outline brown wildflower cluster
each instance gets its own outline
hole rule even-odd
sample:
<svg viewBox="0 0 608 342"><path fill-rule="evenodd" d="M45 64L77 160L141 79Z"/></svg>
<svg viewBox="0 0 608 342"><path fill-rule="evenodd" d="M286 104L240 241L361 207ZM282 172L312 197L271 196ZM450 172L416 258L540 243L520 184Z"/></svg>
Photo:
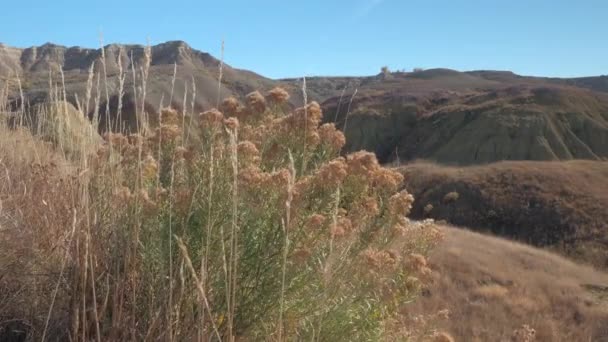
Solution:
<svg viewBox="0 0 608 342"><path fill-rule="evenodd" d="M403 181L402 173L381 166L373 153L361 151L343 157L338 155L345 144L345 136L332 124L321 124L322 110L316 101L283 115L290 94L277 87L265 95L254 91L245 97L243 106L234 96L224 99L218 109L211 109L198 114L199 135L188 141L182 131L183 117L173 109L165 108L160 112L157 130L134 136L110 134L105 137L111 147L99 152L106 157L113 149L120 148L141 159L126 159L131 169L125 168L112 194L117 206L136 203L146 217L159 221L168 211L175 222L210 222L211 227L217 223L204 217L211 207L217 217L233 217L233 203L238 209L236 222L255 222L256 229L274 229L284 222L289 233L289 249L276 249L285 241L280 229L258 234L269 250L267 258L286 257L291 266L287 269L287 277L295 277L307 272L321 272L324 279L335 279L338 284L344 274L364 277L347 285L355 291L358 286L374 285L378 289L375 300L395 303L421 288L432 272L423 253L442 236L432 221L410 222L407 218L414 199L406 190L397 193ZM238 159L237 191L233 191L233 167ZM305 293L319 284L304 284L301 293ZM210 183L217 190L209 194L204 190ZM271 268L282 262L272 259ZM213 226L209 234L220 231ZM125 176L130 172L138 177ZM243 241L243 247L251 241ZM243 252L243 258L251 256ZM330 282L322 286L334 286Z"/></svg>
<svg viewBox="0 0 608 342"><path fill-rule="evenodd" d="M330 230L330 236L333 238L338 238L343 237L350 233L354 231L354 226L352 222L349 218L345 217L338 217L335 223L332 223L329 228Z"/></svg>
<svg viewBox="0 0 608 342"><path fill-rule="evenodd" d="M392 215L397 216L407 216L411 210L414 200L413 196L404 190L390 197L389 202L389 210Z"/></svg>
<svg viewBox="0 0 608 342"><path fill-rule="evenodd" d="M400 259L399 255L396 251L392 250L379 250L372 248L367 248L362 254L366 264L372 271L376 272L381 271L394 270L398 265Z"/></svg>
<svg viewBox="0 0 608 342"><path fill-rule="evenodd" d="M155 134L152 141L157 142L161 142L159 143L166 142L164 143L174 142L180 137L182 133L180 127L176 124L162 124L155 129Z"/></svg>
<svg viewBox="0 0 608 342"><path fill-rule="evenodd" d="M225 99L224 99L220 105L219 110L228 116L239 116L242 112L244 108L243 107L235 97L229 97Z"/></svg>
<svg viewBox="0 0 608 342"><path fill-rule="evenodd" d="M219 128L224 119L224 115L219 110L215 109L208 110L204 112L199 115L199 122L202 128L207 129L214 129Z"/></svg>
<svg viewBox="0 0 608 342"><path fill-rule="evenodd" d="M163 108L160 112L160 123L164 125L179 125L180 123L180 117L176 109L166 107L168 108Z"/></svg>
<svg viewBox="0 0 608 342"><path fill-rule="evenodd" d="M318 127L322 118L322 111L320 105L316 102L313 101L304 107L297 108L294 112L286 116L274 120L272 124L274 129L285 134L292 134L295 132L303 132L303 131L309 135L314 135L311 133L316 133Z"/></svg>
<svg viewBox="0 0 608 342"><path fill-rule="evenodd" d="M266 188L273 189L280 189L285 190L290 178L290 171L284 168L273 172L265 172L256 166L251 166L240 170L238 177L240 182L244 187L253 191Z"/></svg>
<svg viewBox="0 0 608 342"><path fill-rule="evenodd" d="M90 161L92 166L96 168L102 166L111 158L120 156L119 160L123 166L132 166L139 156L144 156L152 152L152 147L158 146L156 136L156 134L147 139L138 134L123 135L122 133L107 133L103 134L104 142L97 150L96 153ZM182 135L179 133L176 135L171 135L175 137ZM167 141L171 140L167 138Z"/></svg>
<svg viewBox="0 0 608 342"><path fill-rule="evenodd" d="M340 151L345 144L346 140L344 134L340 131L336 129L335 124L331 123L327 123L319 126L319 133L320 141L327 146L331 147L334 151Z"/></svg>
<svg viewBox="0 0 608 342"><path fill-rule="evenodd" d="M258 149L255 144L249 141L242 141L238 143L237 148L238 153L239 161L245 165L258 165L260 161L260 153Z"/></svg>
<svg viewBox="0 0 608 342"><path fill-rule="evenodd" d="M393 192L397 190L400 185L403 181L403 175L397 171L386 168L380 166L374 153L364 151L358 151L347 156L347 162L349 170L349 174L355 175L368 180L373 187L389 192Z"/></svg>
<svg viewBox="0 0 608 342"><path fill-rule="evenodd" d="M239 120L235 117L229 117L231 118L224 119L223 122L226 127L227 128L234 131L234 130L238 129L239 125Z"/></svg>
<svg viewBox="0 0 608 342"><path fill-rule="evenodd" d="M250 93L245 96L245 105L243 105L234 97L229 97L223 100L219 108L227 117L235 117L243 123L256 125L255 130L259 131L265 127L259 127L259 123L265 119L270 119L273 113L268 113L268 102L269 102L275 105L285 103L289 98L289 94L282 88L276 87L269 92L265 98L258 90ZM249 135L245 134L248 138L252 138Z"/></svg>
<svg viewBox="0 0 608 342"><path fill-rule="evenodd" d="M439 228L436 223L433 219L424 219L426 220L412 222L408 222L407 225L409 227L409 231L416 234L418 238L418 242L424 244L429 245L433 245L438 242L443 240L445 236L444 231Z"/></svg>
<svg viewBox="0 0 608 342"><path fill-rule="evenodd" d="M376 198L372 196L363 196L361 199L357 200L353 206L352 210L356 216L360 219L371 218L376 217L380 212L379 204Z"/></svg>
<svg viewBox="0 0 608 342"><path fill-rule="evenodd" d="M421 276L426 277L432 274L432 271L429 267L426 258L422 255L417 253L413 253L409 255L409 260L411 268L418 274Z"/></svg>
<svg viewBox="0 0 608 342"><path fill-rule="evenodd" d="M267 98L270 102L277 104L281 104L287 102L289 98L289 93L282 88L278 87L276 87L269 91Z"/></svg>
<svg viewBox="0 0 608 342"><path fill-rule="evenodd" d="M266 100L262 94L258 91L250 92L246 97L247 104L247 108L252 115L257 115L263 113L266 109Z"/></svg>
<svg viewBox="0 0 608 342"><path fill-rule="evenodd" d="M348 170L347 165L344 158L339 157L321 166L317 171L314 176L315 184L320 187L334 187L340 185L348 175Z"/></svg>

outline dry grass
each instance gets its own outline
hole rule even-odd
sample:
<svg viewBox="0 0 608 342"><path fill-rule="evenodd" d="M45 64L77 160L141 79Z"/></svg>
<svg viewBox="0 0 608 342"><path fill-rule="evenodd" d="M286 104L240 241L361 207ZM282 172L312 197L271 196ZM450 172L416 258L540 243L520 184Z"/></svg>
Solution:
<svg viewBox="0 0 608 342"><path fill-rule="evenodd" d="M411 315L430 314L447 307L450 311L450 319L438 321L438 326L454 336L456 341L511 341L514 332L525 324L536 331L536 341L564 342L569 341L608 341L608 330L605 324L608 320L608 274L572 262L554 254L517 243L456 228L444 227L446 239L429 257L431 267L439 273L432 284L426 289L423 296L408 309Z"/></svg>
<svg viewBox="0 0 608 342"><path fill-rule="evenodd" d="M538 246L548 247L566 255L602 268L608 267L608 184L608 161L578 161L546 162L523 161L502 162L481 166L459 167L449 167L423 162L415 162L401 167L405 177L405 185L414 195L416 199L412 212L414 218L430 217L439 220L445 220L453 224L512 238ZM452 196L455 200L445 201ZM458 197L450 194L456 192Z"/></svg>
<svg viewBox="0 0 608 342"><path fill-rule="evenodd" d="M71 214L65 204L70 201L69 194L72 188L66 176L74 170L53 147L34 138L29 131L20 130L9 132L0 125L0 245L3 252L0 255L0 264L3 271L0 277L0 337L7 338L2 329L30 331L34 328L39 335L45 323L47 310L51 305L51 291L58 274L64 253L65 234L71 225ZM67 323L60 313L52 318L50 331L51 337L61 333L62 327ZM59 308L60 312L65 308Z"/></svg>
<svg viewBox="0 0 608 342"><path fill-rule="evenodd" d="M509 292L508 288L498 284L492 284L488 285L482 285L474 289L473 290L473 294L480 297L487 299L499 299L505 297Z"/></svg>
<svg viewBox="0 0 608 342"><path fill-rule="evenodd" d="M275 90L267 98L256 92L249 95L245 106L231 98L230 114L213 109L197 115L168 108L150 114L145 107L147 68L151 60L146 49L140 77L142 84L136 115L140 129L136 134L105 132L103 142L96 142L90 127L119 128L101 97L109 98L107 80L101 85L102 74L90 77L91 88L84 94L85 103L94 102L93 126L87 124L81 105L78 118L64 100L52 100L52 129L41 132L25 113L11 113L12 106L0 105L3 117L9 114L30 125L31 133L0 126L0 159L5 172L0 178L0 250L0 268L8 271L1 276L0 339L97 341L110 340L189 340L210 341L315 339L341 341L428 336L427 331L402 333L391 326L400 316L400 303L413 301L430 272L424 256L441 237L432 222L412 223L406 217L414 198L399 187L403 178L399 172L382 167L372 153L361 152L339 157L345 138L332 124L320 125L322 113L317 102L289 111L284 92Z"/></svg>

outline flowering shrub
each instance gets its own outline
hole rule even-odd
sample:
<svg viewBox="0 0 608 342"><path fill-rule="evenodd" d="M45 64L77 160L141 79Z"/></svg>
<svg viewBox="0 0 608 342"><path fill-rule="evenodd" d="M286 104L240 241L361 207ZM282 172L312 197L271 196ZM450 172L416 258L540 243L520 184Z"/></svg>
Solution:
<svg viewBox="0 0 608 342"><path fill-rule="evenodd" d="M71 334L75 340L80 335L112 340L160 338L174 340L308 340L355 341L380 339L403 305L412 300L431 274L424 255L442 237L431 221L412 223L406 218L414 198L400 187L403 177L399 172L382 167L372 153L362 152L339 156L346 139L332 124L322 124L322 111L316 101L291 111L287 103L288 93L277 87L264 96L257 91L248 95L243 105L235 98L226 98L217 109L208 110L198 115L196 137L188 135L183 114L167 107L159 113L159 126L145 134L106 133L103 145L95 155L84 161L69 189L75 198L72 218L74 239L70 252Z"/></svg>

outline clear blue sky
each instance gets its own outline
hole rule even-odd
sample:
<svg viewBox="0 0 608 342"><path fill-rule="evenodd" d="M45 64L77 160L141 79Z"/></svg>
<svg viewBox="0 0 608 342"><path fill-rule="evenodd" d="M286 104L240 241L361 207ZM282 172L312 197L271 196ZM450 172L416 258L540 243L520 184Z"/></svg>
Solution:
<svg viewBox="0 0 608 342"><path fill-rule="evenodd" d="M512 70L520 74L550 76L576 76L608 74L608 0L377 0L216 0L212 1L150 0L78 0L5 0L1 6L0 23L0 42L21 47L51 42L63 45L93 47L98 46L99 32L103 32L105 43L146 43L147 37L154 44L169 40L184 40L195 48L218 56L222 38L226 44L225 61L235 67L249 69L272 78L311 75L366 75L378 73L381 66L386 65L393 69L444 67L460 70L489 69Z"/></svg>

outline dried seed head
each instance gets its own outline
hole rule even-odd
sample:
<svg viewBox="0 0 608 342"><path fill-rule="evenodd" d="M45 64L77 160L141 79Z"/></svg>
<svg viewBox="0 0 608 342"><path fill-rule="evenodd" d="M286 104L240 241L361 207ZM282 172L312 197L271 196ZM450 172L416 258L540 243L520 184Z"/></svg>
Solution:
<svg viewBox="0 0 608 342"><path fill-rule="evenodd" d="M301 123L307 123L309 129L316 129L321 121L322 115L322 111L320 105L315 101L310 103L305 107L301 107L296 109L294 113L296 122Z"/></svg>
<svg viewBox="0 0 608 342"><path fill-rule="evenodd" d="M379 168L372 172L369 176L372 184L376 187L384 190L388 192L393 192L397 191L399 187L402 183L404 178L400 172L386 168Z"/></svg>
<svg viewBox="0 0 608 342"><path fill-rule="evenodd" d="M331 186L336 186L342 183L348 174L347 166L343 158L340 157L329 162L320 167L317 171L314 176L315 184L322 187Z"/></svg>
<svg viewBox="0 0 608 342"><path fill-rule="evenodd" d="M224 119L224 124L227 128L231 130L235 130L239 127L239 123L238 119L234 117L229 117L231 118Z"/></svg>
<svg viewBox="0 0 608 342"><path fill-rule="evenodd" d="M171 141L175 141L179 137L181 137L181 130L179 126L174 124L164 124L159 127L157 127L155 131L155 135L153 139L155 141L159 141L159 139L166 142Z"/></svg>
<svg viewBox="0 0 608 342"><path fill-rule="evenodd" d="M160 117L160 122L163 124L172 125L176 125L180 123L180 119L178 113L175 109L167 107L162 109L161 108Z"/></svg>
<svg viewBox="0 0 608 342"><path fill-rule="evenodd" d="M263 95L259 92L255 91L250 93L246 96L247 103L247 107L252 113L253 114L258 114L263 113L266 109L266 101Z"/></svg>
<svg viewBox="0 0 608 342"><path fill-rule="evenodd" d="M285 188L288 184L291 177L291 173L288 168L283 168L270 174L270 183L269 185L280 188Z"/></svg>
<svg viewBox="0 0 608 342"><path fill-rule="evenodd" d="M202 113L199 116L201 127L206 128L215 128L219 126L222 122L224 118L224 117L223 113L218 110L214 108L214 109L209 110Z"/></svg>
<svg viewBox="0 0 608 342"><path fill-rule="evenodd" d="M358 151L347 156L347 162L349 174L371 178L376 171L380 168L380 166L374 153L369 152L365 151Z"/></svg>
<svg viewBox="0 0 608 342"><path fill-rule="evenodd" d="M412 205L414 201L414 197L406 191L404 189L403 191L394 195L390 197L389 202L389 211L392 215L397 216L407 216L411 209Z"/></svg>
<svg viewBox="0 0 608 342"><path fill-rule="evenodd" d="M276 87L269 91L269 92L267 97L273 102L278 104L286 102L289 98L289 94L287 91L280 87Z"/></svg>
<svg viewBox="0 0 608 342"><path fill-rule="evenodd" d="M238 100L234 97L229 97L225 99L224 99L221 104L220 106L220 110L228 116L235 116L240 112L240 108L241 106Z"/></svg>
<svg viewBox="0 0 608 342"><path fill-rule="evenodd" d="M340 131L336 129L335 125L332 123L327 123L319 126L319 135L322 143L330 147L335 151L340 151L345 144L346 140L344 134Z"/></svg>
<svg viewBox="0 0 608 342"><path fill-rule="evenodd" d="M369 196L362 198L358 206L360 210L362 215L366 217L375 217L379 212L379 207L376 198Z"/></svg>
<svg viewBox="0 0 608 342"><path fill-rule="evenodd" d="M362 252L362 256L369 267L376 271L384 269L392 268L397 265L398 261L398 254L393 251L377 250L373 248L369 248Z"/></svg>
<svg viewBox="0 0 608 342"><path fill-rule="evenodd" d="M349 219L345 217L339 217L336 223L332 223L330 226L330 233L332 237L341 237L353 231L353 225L350 219Z"/></svg>
<svg viewBox="0 0 608 342"><path fill-rule="evenodd" d="M409 255L410 264L413 269L417 271L423 270L424 269L428 267L427 261L425 257L422 255L417 253L413 253Z"/></svg>
<svg viewBox="0 0 608 342"><path fill-rule="evenodd" d="M239 160L247 164L252 164L250 163L257 164L260 160L260 154L255 144L250 141L242 141L237 144L237 149L239 156Z"/></svg>
<svg viewBox="0 0 608 342"><path fill-rule="evenodd" d="M262 185L268 182L270 175L261 171L258 167L252 166L240 170L238 176L239 180L244 186L252 188L258 188Z"/></svg>

